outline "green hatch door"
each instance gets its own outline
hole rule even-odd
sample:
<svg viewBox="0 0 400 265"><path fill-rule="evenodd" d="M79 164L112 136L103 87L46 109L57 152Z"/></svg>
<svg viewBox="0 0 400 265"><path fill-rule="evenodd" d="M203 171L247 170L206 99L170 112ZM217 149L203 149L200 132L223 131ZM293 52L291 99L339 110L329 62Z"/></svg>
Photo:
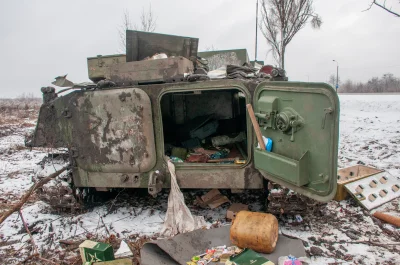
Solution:
<svg viewBox="0 0 400 265"><path fill-rule="evenodd" d="M254 96L254 111L261 129L263 136L270 138L273 142L272 152L268 152L254 147L254 155L255 167L268 179L309 197L325 203L332 199L336 193L339 119L339 102L337 94L329 85L322 83L276 82L264 82L257 86Z"/></svg>

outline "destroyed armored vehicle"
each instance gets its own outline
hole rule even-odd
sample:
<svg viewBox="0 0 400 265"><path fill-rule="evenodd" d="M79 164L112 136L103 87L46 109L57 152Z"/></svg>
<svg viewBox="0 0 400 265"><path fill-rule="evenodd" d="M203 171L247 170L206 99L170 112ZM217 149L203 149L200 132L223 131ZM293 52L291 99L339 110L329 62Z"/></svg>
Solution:
<svg viewBox="0 0 400 265"><path fill-rule="evenodd" d="M70 94L60 95L53 87L42 88L44 102L41 107L36 129L29 145L36 147L68 148L72 166L71 170L74 187L95 188L101 192L114 188L147 188L149 193L154 196L164 188L170 188L170 176L166 161L171 158L174 163L179 186L184 189L209 189L213 188L239 190L264 188L266 181L282 185L298 193L322 202L330 201L336 193L339 116L339 103L337 95L332 87L324 83L289 82L272 75L250 76L240 78L241 74L230 75L228 66L228 77L216 80L211 79L204 60L196 56L198 39L134 31L127 31L127 55L101 56L88 58L89 77L95 84L86 86L72 85ZM246 106L251 103L262 134L272 142L272 149L265 151L257 147L258 143ZM237 66L244 71L252 67Z"/></svg>

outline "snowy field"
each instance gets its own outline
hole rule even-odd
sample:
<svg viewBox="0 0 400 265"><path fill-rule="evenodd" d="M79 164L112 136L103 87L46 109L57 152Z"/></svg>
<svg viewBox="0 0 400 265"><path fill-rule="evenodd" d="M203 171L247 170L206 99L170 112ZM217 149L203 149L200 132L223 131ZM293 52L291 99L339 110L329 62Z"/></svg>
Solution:
<svg viewBox="0 0 400 265"><path fill-rule="evenodd" d="M22 213L44 258L54 261L54 263L41 262L45 264L81 264L77 246L81 241L88 238L110 242L117 250L120 240L126 240L137 256L138 247L145 241L156 237L163 223L167 206L167 193L163 193L155 200L144 192L137 192L130 190L116 195L101 205L94 206L84 213L75 214L54 212L50 207L33 196L23 208ZM319 216L303 216L304 225L293 227L284 222L280 222L280 232L303 240L307 253L311 255L313 264L400 264L400 230L370 217L370 212L363 210L352 198L339 203L332 200ZM339 167L346 167L360 163L384 169L399 179L400 174L400 95L341 95L340 147L339 154ZM0 215L17 202L38 176L45 176L62 167L64 163L56 160L43 166L37 164L52 150L38 149L29 150L24 147L24 135L33 128L35 120L27 118L21 120L15 119L10 120L10 124L0 124ZM12 214L0 227L0 264L17 264L27 259L31 253L32 246L18 214ZM207 191L184 191L187 204L195 215L203 215L210 226L223 224L227 206L212 210L202 210L193 205L194 197ZM248 203L253 211L263 209L261 192L247 191L244 195L230 195L230 201ZM399 198L380 207L379 210L400 216ZM38 264L38 260L27 260L26 264ZM59 240L67 240L69 244L61 244Z"/></svg>

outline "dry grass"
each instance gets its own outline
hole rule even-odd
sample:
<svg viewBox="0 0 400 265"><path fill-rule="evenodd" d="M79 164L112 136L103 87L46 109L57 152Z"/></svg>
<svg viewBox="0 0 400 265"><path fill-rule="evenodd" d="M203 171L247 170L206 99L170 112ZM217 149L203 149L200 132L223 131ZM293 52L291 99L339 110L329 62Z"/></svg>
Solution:
<svg viewBox="0 0 400 265"><path fill-rule="evenodd" d="M38 114L42 101L40 98L17 98L15 99L0 99L0 126L9 125L18 125L22 127L30 127L35 124L30 121L36 121Z"/></svg>

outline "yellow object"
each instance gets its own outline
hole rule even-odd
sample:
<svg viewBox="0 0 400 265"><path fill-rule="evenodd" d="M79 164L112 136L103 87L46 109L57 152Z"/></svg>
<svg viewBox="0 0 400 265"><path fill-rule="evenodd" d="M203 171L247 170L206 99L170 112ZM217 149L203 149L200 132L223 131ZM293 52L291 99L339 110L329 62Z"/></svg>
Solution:
<svg viewBox="0 0 400 265"><path fill-rule="evenodd" d="M232 244L237 246L240 248L248 248L253 250L257 252L266 253L272 253L275 249L278 238L278 222L275 216L271 214L256 212L245 211L241 211L237 213L236 217L233 221L230 231L230 239Z"/></svg>
<svg viewBox="0 0 400 265"><path fill-rule="evenodd" d="M337 187L336 196L335 194L334 200L339 201L344 200L348 195L348 194L344 186L349 183L357 180L362 179L375 174L382 172L382 170L366 166L360 165L355 165L357 166L346 167L348 168L339 169L337 173L338 174Z"/></svg>
<svg viewBox="0 0 400 265"><path fill-rule="evenodd" d="M245 164L246 162L246 160L236 159L234 161L235 164Z"/></svg>

